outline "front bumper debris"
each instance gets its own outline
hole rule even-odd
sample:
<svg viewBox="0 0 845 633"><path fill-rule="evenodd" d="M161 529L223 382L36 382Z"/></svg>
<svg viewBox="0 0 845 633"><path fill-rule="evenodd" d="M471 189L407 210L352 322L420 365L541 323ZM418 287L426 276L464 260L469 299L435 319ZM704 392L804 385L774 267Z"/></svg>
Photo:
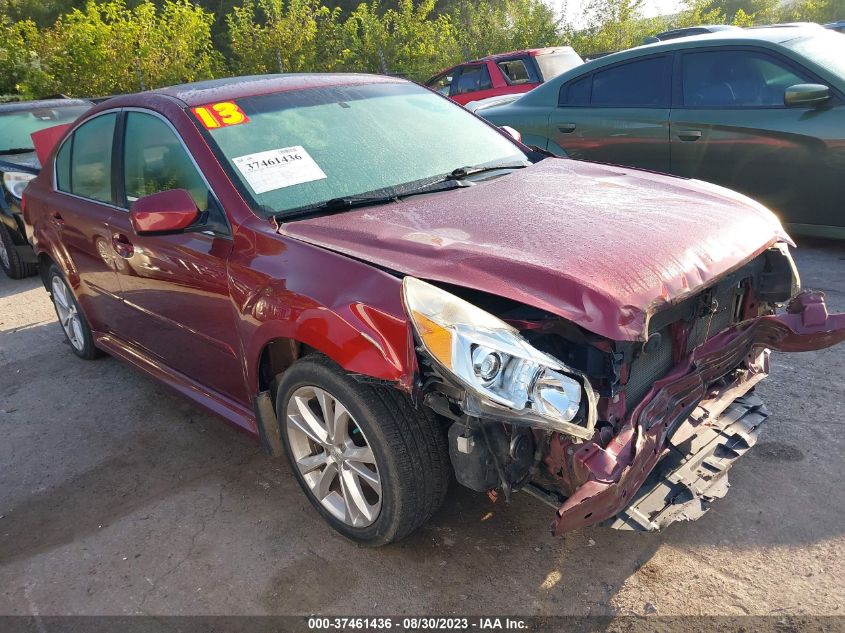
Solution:
<svg viewBox="0 0 845 633"><path fill-rule="evenodd" d="M581 484L558 510L551 527L555 535L612 519L630 507L643 512L649 530L672 521L661 521L656 499L648 500L650 489L640 491L644 483L663 457L683 444L674 445L669 439L688 425L703 433L708 426L694 417L697 406L710 402L710 424L725 413L733 401L743 396L767 374L766 350L794 352L823 349L845 341L845 314L828 314L822 292L804 291L791 301L785 313L746 320L714 336L698 347L665 377L654 384L649 392L627 417L617 435L604 447L594 442L581 447L574 455L579 471L585 474ZM725 494L717 481L708 486L696 479L696 461L705 462L710 455L706 447L693 448L691 444L685 453L690 472L673 472L671 464L667 464L669 483L697 486L699 503ZM742 445L723 442L712 436L712 456L722 459L727 448L736 453ZM545 460L552 471L568 467L565 457L552 450ZM740 367L747 367L728 385L714 394L712 386ZM692 505L679 509L678 518L692 517L693 509ZM744 431L746 442L756 439L756 428ZM673 514L667 506L662 508L666 518ZM656 476L658 487L662 477ZM636 507L639 499L644 505Z"/></svg>
<svg viewBox="0 0 845 633"><path fill-rule="evenodd" d="M631 504L606 524L615 529L642 531L657 531L676 521L694 521L706 513L711 502L726 495L729 487L728 472L732 465L755 444L769 413L757 395L749 394L736 399L719 417L711 420L708 409L699 406L687 421L679 427L667 443L667 453L659 462L632 500Z"/></svg>

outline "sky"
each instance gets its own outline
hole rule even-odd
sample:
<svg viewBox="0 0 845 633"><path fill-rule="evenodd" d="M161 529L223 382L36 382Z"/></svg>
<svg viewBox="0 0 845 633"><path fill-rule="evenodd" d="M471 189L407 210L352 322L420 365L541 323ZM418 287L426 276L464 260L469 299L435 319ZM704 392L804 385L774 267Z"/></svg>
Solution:
<svg viewBox="0 0 845 633"><path fill-rule="evenodd" d="M559 13L564 5L566 6L566 20L578 26L583 26L582 14L583 8L588 2L588 0L547 0ZM682 3L677 0L645 0L643 14L648 17L659 15L676 13L679 9Z"/></svg>

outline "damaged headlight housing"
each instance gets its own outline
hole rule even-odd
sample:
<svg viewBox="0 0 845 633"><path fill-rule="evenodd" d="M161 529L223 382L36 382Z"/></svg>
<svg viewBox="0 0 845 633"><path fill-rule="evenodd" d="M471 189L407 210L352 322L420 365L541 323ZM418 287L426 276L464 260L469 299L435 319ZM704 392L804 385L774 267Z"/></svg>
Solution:
<svg viewBox="0 0 845 633"><path fill-rule="evenodd" d="M575 377L572 371L557 360L531 346L516 329L489 313L437 287L412 277L404 277L403 296L406 311L425 350L437 364L477 398L480 405L506 417L515 417L529 424L560 431L584 438L592 436L592 424L573 424L586 396L588 407L593 405L593 395L588 385Z"/></svg>

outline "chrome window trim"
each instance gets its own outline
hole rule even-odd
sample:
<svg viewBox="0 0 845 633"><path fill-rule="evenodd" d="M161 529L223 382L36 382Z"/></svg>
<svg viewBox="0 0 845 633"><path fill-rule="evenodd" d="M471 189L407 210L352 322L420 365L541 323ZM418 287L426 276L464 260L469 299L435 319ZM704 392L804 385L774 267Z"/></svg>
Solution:
<svg viewBox="0 0 845 633"><path fill-rule="evenodd" d="M159 119L170 129L190 160L220 211L227 226L229 235L226 237L231 237L233 232L231 224L223 206L216 193L184 141L181 135L169 119L163 115L150 109L134 106L111 108L98 113L74 125L63 140L55 154L57 156L64 146L81 126L101 116L109 114L119 114L123 112L135 112L150 115ZM128 213L130 208L85 197L58 189L57 184L58 180L56 163L54 159L52 174L53 178L52 187L54 192L69 196L77 199L104 205L113 209ZM210 231L202 231L198 233L220 237ZM124 161L124 156L118 158Z"/></svg>
<svg viewBox="0 0 845 633"><path fill-rule="evenodd" d="M65 144L69 142L78 129L87 123L105 115L114 114L120 114L121 108L110 108L74 124L70 129L54 154L54 158L52 168L52 191L61 194L69 196L76 199L99 204L114 209L122 209L111 202L103 201L83 196L66 191L58 189L57 165L55 158L63 149ZM71 162L74 157L71 154Z"/></svg>

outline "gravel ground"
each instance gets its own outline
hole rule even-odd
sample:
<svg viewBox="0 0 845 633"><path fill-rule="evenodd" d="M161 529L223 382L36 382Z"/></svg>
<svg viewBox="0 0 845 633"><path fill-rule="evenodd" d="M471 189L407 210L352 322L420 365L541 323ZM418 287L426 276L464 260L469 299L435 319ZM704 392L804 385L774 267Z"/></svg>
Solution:
<svg viewBox="0 0 845 633"><path fill-rule="evenodd" d="M46 293L36 279L16 282L0 277L0 614L479 614L549 615L568 614L845 614L845 468L844 461L845 345L823 352L774 356L772 376L758 389L774 414L760 442L730 473L734 489L699 522L673 525L664 534L636 534L590 527L555 540L547 534L551 510L523 494L507 505L455 486L441 511L418 533L396 545L374 551L352 545L326 527L311 509L284 462L267 459L252 440L111 357L89 363L77 359L65 343ZM796 254L806 287L825 288L831 308L845 311L845 243L807 242Z"/></svg>

